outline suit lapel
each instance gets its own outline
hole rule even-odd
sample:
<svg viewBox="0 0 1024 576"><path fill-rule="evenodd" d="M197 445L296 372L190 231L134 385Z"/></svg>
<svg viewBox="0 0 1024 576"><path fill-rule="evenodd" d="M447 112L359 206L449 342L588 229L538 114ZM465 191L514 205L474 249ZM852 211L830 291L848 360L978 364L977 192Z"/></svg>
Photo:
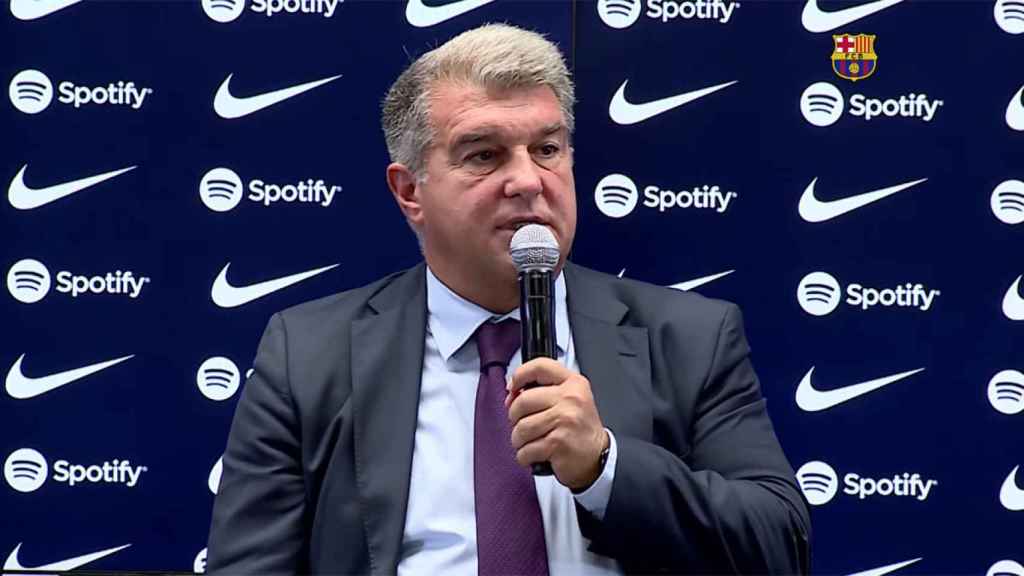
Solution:
<svg viewBox="0 0 1024 576"><path fill-rule="evenodd" d="M354 450L356 474L369 551L371 572L379 574L396 572L406 512L423 361L426 318L425 266L421 264L396 279L368 301L371 315L353 322L351 340L352 381L354 406Z"/></svg>
<svg viewBox="0 0 1024 576"><path fill-rule="evenodd" d="M398 277L367 302L372 313L353 322L351 338L355 470L369 550L371 572L378 574L396 573L408 499L422 372L426 318L425 265L420 265ZM567 263L565 268L569 317L577 358L583 374L589 378L602 421L613 432L643 439L651 439L651 392L647 328L620 325L629 309L615 294L607 281L590 277L591 272Z"/></svg>
<svg viewBox="0 0 1024 576"><path fill-rule="evenodd" d="M622 325L629 308L615 295L611 282L590 277L594 273L568 263L565 267L568 307L574 345L581 372L590 382L600 416L605 426L615 433L650 440L652 433L651 390L648 338L647 328Z"/></svg>

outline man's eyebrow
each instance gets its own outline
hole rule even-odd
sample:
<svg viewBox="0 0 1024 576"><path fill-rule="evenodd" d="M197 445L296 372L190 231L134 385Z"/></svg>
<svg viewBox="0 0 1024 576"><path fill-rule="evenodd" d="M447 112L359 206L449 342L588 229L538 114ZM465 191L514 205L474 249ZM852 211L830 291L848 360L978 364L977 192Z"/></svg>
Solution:
<svg viewBox="0 0 1024 576"><path fill-rule="evenodd" d="M564 123L560 122L555 122L543 127L539 133L543 136L548 136L559 132L567 129Z"/></svg>
<svg viewBox="0 0 1024 576"><path fill-rule="evenodd" d="M484 125L456 137L452 142L450 148L455 149L470 144L490 139L499 135L503 130L500 125ZM548 136L567 130L563 122L559 121L543 126L538 130L537 135L541 137Z"/></svg>
<svg viewBox="0 0 1024 576"><path fill-rule="evenodd" d="M499 128L495 126L484 126L458 136L451 142L451 148L454 149L494 137L499 132Z"/></svg>

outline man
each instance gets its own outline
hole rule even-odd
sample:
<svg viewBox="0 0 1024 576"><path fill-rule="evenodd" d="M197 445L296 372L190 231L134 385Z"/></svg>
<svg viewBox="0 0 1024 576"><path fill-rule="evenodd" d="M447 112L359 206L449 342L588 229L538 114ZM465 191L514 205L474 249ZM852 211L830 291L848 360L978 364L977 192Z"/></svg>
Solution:
<svg viewBox="0 0 1024 576"><path fill-rule="evenodd" d="M383 104L383 123L392 163L387 170L388 186L420 242L426 263L375 283L287 310L271 318L234 417L211 527L208 568L222 573L438 574L799 573L808 570L809 518L789 466L777 442L751 365L738 309L734 305L591 271L565 262L575 234L576 210L571 147L573 88L559 50L535 33L493 24L464 33L418 59L396 80ZM556 288L558 361L543 358L518 366L518 287L508 248L514 231L529 222L550 228L561 248ZM554 476L530 476L529 465L549 461Z"/></svg>

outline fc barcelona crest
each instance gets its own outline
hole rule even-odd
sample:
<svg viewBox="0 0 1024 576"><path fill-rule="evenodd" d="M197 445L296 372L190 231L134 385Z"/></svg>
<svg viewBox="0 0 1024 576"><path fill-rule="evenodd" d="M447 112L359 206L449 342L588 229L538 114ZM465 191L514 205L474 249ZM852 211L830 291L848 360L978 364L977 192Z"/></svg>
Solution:
<svg viewBox="0 0 1024 576"><path fill-rule="evenodd" d="M872 75L877 67L877 55L874 49L876 35L860 34L840 34L833 36L835 47L831 57L833 69L838 76L853 81L862 80Z"/></svg>

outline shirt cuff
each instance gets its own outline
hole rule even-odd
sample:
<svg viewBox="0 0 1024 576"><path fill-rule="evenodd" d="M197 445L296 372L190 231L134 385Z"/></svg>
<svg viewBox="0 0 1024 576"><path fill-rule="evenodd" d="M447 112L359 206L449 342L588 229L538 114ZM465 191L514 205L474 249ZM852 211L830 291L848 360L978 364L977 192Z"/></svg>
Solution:
<svg viewBox="0 0 1024 576"><path fill-rule="evenodd" d="M605 428L609 438L609 453L604 468L598 478L583 492L574 495L576 501L599 520L603 520L604 515L609 501L613 483L617 458L617 446L615 437L609 429Z"/></svg>

